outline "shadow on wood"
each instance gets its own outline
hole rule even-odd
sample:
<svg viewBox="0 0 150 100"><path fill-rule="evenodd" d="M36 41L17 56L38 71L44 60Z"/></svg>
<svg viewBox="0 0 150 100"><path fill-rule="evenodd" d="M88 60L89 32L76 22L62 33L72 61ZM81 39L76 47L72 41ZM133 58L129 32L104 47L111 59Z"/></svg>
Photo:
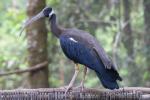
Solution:
<svg viewBox="0 0 150 100"><path fill-rule="evenodd" d="M109 90L103 89L105 90L97 89L85 88L83 91L79 88L74 88L71 90L65 95L65 92L63 92L67 89L63 88L49 88L31 89L24 89L6 90L0 90L0 100L150 100L150 88L134 87L125 87L127 88L123 88L116 90Z"/></svg>

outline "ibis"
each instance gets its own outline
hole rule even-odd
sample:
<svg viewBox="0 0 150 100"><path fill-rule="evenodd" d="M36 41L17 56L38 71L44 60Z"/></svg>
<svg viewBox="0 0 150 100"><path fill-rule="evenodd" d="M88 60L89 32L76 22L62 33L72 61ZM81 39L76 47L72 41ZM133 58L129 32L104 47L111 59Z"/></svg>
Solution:
<svg viewBox="0 0 150 100"><path fill-rule="evenodd" d="M117 71L116 67L115 66L112 61L106 53L100 44L98 40L89 33L85 31L75 28L64 28L59 26L57 22L57 18L55 13L53 9L50 7L45 7L42 11L27 21L24 25L21 31L21 32L29 25L34 22L43 17L47 17L49 19L51 30L52 33L59 39L62 50L66 56L68 58L74 62L75 66L75 72L72 78L72 79L67 87L66 92L70 89L72 88L79 71L79 64L83 65L84 67L84 71L83 78L81 82L81 87L84 87L84 82L87 70L87 68L94 70L97 76L101 82L104 87L108 89L118 89L119 87L117 80L122 81L122 79Z"/></svg>

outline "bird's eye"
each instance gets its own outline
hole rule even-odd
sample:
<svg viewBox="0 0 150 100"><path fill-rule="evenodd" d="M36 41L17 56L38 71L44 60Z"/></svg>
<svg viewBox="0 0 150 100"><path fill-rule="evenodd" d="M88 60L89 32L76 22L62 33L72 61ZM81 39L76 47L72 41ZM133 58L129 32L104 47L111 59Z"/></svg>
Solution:
<svg viewBox="0 0 150 100"><path fill-rule="evenodd" d="M49 17L49 15L52 11L52 8L48 7L46 7L43 11L43 12L45 16L45 17Z"/></svg>

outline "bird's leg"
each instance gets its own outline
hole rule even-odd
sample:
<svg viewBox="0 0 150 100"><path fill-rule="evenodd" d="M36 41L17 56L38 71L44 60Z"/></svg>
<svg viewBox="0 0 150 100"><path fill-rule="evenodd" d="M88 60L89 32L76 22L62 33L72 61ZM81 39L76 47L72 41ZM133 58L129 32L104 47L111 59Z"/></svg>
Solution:
<svg viewBox="0 0 150 100"><path fill-rule="evenodd" d="M87 68L88 67L84 66L83 76L82 80L80 84L77 88L81 88L83 91L84 87L84 83L86 76L87 72Z"/></svg>
<svg viewBox="0 0 150 100"><path fill-rule="evenodd" d="M79 65L77 64L75 64L75 72L72 78L72 79L69 84L66 91L65 90L65 95L67 93L70 88L72 88L73 85L78 74L79 70Z"/></svg>
<svg viewBox="0 0 150 100"><path fill-rule="evenodd" d="M84 87L84 82L86 77L87 71L87 67L86 66L84 67L83 78L80 85L83 90Z"/></svg>

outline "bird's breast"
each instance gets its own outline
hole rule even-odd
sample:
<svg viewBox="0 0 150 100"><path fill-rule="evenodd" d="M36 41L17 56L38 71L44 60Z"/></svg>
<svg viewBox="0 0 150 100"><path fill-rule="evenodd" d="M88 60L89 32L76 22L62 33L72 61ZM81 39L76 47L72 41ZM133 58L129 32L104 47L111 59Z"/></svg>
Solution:
<svg viewBox="0 0 150 100"><path fill-rule="evenodd" d="M82 51L79 51L78 46L79 48L79 42L72 37L61 37L60 40L61 47L64 53L67 57L75 62L77 62L77 58Z"/></svg>

